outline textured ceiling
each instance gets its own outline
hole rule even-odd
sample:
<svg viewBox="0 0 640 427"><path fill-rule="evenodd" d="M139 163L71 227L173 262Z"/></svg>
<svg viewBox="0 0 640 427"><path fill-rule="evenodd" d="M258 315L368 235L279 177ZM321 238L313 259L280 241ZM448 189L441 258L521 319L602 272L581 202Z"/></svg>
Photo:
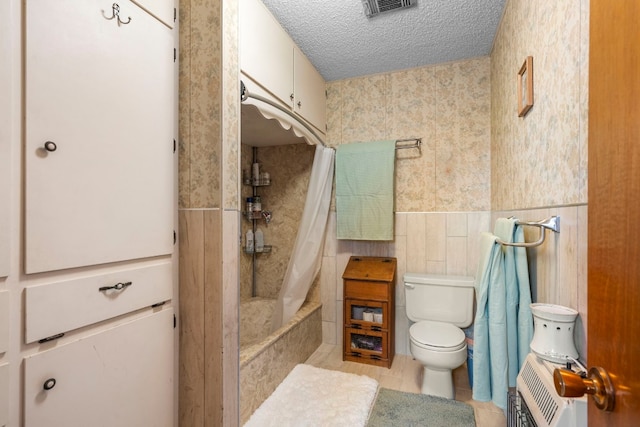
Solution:
<svg viewBox="0 0 640 427"><path fill-rule="evenodd" d="M262 0L268 8L322 75L326 81L336 80L488 55L504 8L505 0L417 0L417 6L381 14L372 18L365 17L361 0Z"/></svg>

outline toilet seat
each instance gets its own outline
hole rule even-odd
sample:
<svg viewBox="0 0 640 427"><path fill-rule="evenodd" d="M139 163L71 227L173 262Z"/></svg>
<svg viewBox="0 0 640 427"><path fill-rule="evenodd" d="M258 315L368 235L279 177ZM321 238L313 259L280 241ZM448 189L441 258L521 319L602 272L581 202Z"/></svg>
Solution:
<svg viewBox="0 0 640 427"><path fill-rule="evenodd" d="M426 320L415 323L411 326L409 332L411 341L416 345L429 350L434 351L449 352L459 350L465 346L465 334L461 329L451 324Z"/></svg>

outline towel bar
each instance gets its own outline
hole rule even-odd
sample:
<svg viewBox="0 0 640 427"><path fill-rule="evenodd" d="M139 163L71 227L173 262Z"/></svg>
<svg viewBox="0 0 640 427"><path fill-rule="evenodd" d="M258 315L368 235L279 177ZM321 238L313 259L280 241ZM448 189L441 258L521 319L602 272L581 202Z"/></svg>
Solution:
<svg viewBox="0 0 640 427"><path fill-rule="evenodd" d="M539 237L537 241L528 243L524 242L520 243L511 243L505 242L499 239L495 240L502 245L508 246L521 247L535 247L540 245L544 242L546 234L546 230L548 229L558 233L560 232L560 216L553 216L552 217L539 221L523 221L517 220L516 223L518 225L539 227L540 233Z"/></svg>
<svg viewBox="0 0 640 427"><path fill-rule="evenodd" d="M395 150L402 149L413 148L417 148L421 154L421 149L422 139L420 138L411 138L407 139L399 139L395 141L396 145ZM398 143L407 142L411 142L411 141L415 142L413 144L403 145L398 145Z"/></svg>

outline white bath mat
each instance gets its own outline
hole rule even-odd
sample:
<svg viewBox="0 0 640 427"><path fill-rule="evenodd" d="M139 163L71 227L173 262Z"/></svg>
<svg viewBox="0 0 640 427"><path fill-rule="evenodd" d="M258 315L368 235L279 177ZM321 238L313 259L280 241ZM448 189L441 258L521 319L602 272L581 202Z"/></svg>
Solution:
<svg viewBox="0 0 640 427"><path fill-rule="evenodd" d="M244 427L279 427L346 426L350 427L365 426L379 383L370 377L317 368L309 365L298 364L289 374L270 396L254 413Z"/></svg>

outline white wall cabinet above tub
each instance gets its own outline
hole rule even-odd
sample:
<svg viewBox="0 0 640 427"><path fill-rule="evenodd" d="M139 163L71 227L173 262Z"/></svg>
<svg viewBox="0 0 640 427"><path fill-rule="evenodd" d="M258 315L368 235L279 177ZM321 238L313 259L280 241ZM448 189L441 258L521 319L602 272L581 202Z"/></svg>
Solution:
<svg viewBox="0 0 640 427"><path fill-rule="evenodd" d="M104 0L27 0L25 10L25 106L26 120L25 267L27 274L169 254L173 249L174 40L172 30L129 0L118 2L119 22L111 3Z"/></svg>
<svg viewBox="0 0 640 427"><path fill-rule="evenodd" d="M239 25L240 66L242 71L324 134L326 130L326 102L325 81L284 30L266 7L260 0L240 0Z"/></svg>
<svg viewBox="0 0 640 427"><path fill-rule="evenodd" d="M26 357L24 361L24 418L26 427L47 426L83 427L90 426L146 426L169 427L173 425L173 352L174 334L172 309L165 309L158 312L103 332Z"/></svg>

